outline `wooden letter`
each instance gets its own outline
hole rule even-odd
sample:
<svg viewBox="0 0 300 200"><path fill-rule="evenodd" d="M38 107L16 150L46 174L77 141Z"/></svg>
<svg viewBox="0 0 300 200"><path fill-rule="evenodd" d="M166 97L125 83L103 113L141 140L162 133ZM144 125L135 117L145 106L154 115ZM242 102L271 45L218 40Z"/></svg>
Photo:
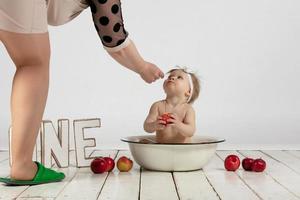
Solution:
<svg viewBox="0 0 300 200"><path fill-rule="evenodd" d="M42 122L41 135L41 141L42 145L41 150L41 163L47 167L53 167L52 158L53 157L58 167L68 167L69 165L69 120L67 119L59 119L58 122L58 131L56 132L51 120L43 120Z"/></svg>
<svg viewBox="0 0 300 200"><path fill-rule="evenodd" d="M95 138L85 138L84 134L84 129L89 128L91 128L100 127L101 123L99 118L93 118L95 119L90 119L74 120L73 124L74 128L74 139L75 143L76 159L77 167L86 167L90 166L90 165L91 160L96 157L91 157L86 155L86 147L95 147L96 145Z"/></svg>

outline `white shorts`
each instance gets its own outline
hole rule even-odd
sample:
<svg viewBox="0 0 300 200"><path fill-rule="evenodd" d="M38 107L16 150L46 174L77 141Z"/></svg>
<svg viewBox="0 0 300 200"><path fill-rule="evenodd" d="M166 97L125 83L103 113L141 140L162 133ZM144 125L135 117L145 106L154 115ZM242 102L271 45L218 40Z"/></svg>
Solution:
<svg viewBox="0 0 300 200"><path fill-rule="evenodd" d="M56 26L64 24L70 21L81 13L85 9L90 6L88 4L85 0L0 0L0 30L4 30L12 32L23 33L44 33L48 31L48 24Z"/></svg>

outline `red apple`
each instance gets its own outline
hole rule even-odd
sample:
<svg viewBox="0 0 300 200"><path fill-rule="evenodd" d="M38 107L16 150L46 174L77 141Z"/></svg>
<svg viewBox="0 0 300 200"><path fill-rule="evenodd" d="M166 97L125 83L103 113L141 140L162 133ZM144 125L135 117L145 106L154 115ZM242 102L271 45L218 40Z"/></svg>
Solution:
<svg viewBox="0 0 300 200"><path fill-rule="evenodd" d="M107 171L107 166L108 166L106 161L101 157L97 157L99 158L96 158L91 162L90 167L92 171L96 174L98 173L102 173Z"/></svg>
<svg viewBox="0 0 300 200"><path fill-rule="evenodd" d="M224 163L224 165L227 171L234 171L238 169L240 165L240 160L238 156L234 155L228 155L225 160Z"/></svg>
<svg viewBox="0 0 300 200"><path fill-rule="evenodd" d="M119 158L117 162L117 167L119 170L119 171L123 172L127 172L131 169L133 165L133 161L125 156L123 156Z"/></svg>
<svg viewBox="0 0 300 200"><path fill-rule="evenodd" d="M263 159L259 158L260 159L255 159L252 165L252 171L259 172L265 171L264 170L266 167L266 163Z"/></svg>
<svg viewBox="0 0 300 200"><path fill-rule="evenodd" d="M161 115L163 122L164 120L167 125L168 121L171 117L170 114L172 113L163 113L165 114Z"/></svg>
<svg viewBox="0 0 300 200"><path fill-rule="evenodd" d="M251 171L252 169L252 167L254 160L253 158L247 158L249 157L245 158L242 160L242 167L247 171Z"/></svg>
<svg viewBox="0 0 300 200"><path fill-rule="evenodd" d="M107 162L108 168L107 166L107 171L110 172L114 169L115 165L115 163L113 159L109 157L104 157L103 159Z"/></svg>

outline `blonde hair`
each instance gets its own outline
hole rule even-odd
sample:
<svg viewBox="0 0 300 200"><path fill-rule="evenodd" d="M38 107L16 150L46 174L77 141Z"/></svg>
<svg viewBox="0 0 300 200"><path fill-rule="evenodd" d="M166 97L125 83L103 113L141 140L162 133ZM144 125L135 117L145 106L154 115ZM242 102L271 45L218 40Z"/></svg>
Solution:
<svg viewBox="0 0 300 200"><path fill-rule="evenodd" d="M188 103L191 104L193 104L195 100L199 97L201 87L200 85L200 81L196 74L192 72L189 72L187 68L188 67L181 67L176 65L176 68L174 68L168 71L167 74L168 74L174 71L179 70L183 71L185 73L190 75L192 80L193 87L193 91L192 96L189 101Z"/></svg>

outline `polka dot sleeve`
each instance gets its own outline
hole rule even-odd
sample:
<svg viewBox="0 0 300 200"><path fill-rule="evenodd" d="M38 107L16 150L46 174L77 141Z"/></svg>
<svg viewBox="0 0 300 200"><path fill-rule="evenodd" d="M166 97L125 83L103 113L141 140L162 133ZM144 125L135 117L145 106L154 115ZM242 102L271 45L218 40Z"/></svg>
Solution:
<svg viewBox="0 0 300 200"><path fill-rule="evenodd" d="M120 0L89 0L89 2L95 27L102 42L103 46L107 51L111 52L115 52L125 47L130 43L130 39L128 37L128 33L124 27L122 14L121 9L121 4Z"/></svg>

